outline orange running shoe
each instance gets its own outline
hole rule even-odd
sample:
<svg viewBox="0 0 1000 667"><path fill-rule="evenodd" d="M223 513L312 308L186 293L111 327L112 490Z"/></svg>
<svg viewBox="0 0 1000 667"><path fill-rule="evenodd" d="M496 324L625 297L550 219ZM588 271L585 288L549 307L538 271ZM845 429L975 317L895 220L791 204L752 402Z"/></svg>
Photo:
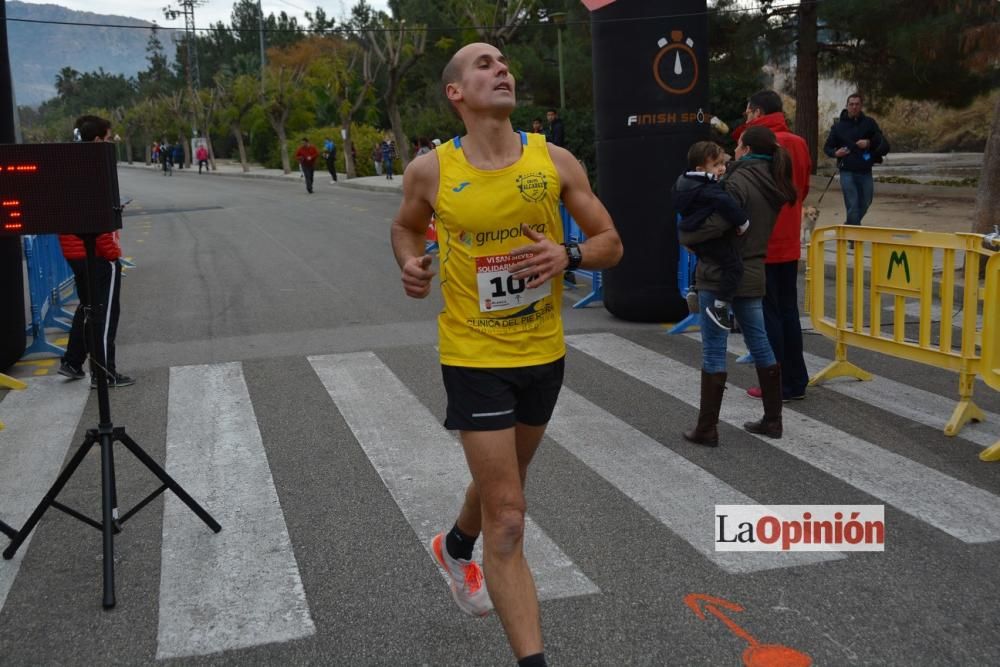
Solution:
<svg viewBox="0 0 1000 667"><path fill-rule="evenodd" d="M492 604L487 591L482 571L479 565L473 561L452 558L448 553L445 544L445 533L436 534L431 542L432 553L440 566L444 569L447 574L453 599L462 611L472 616L481 617L488 615L492 608Z"/></svg>

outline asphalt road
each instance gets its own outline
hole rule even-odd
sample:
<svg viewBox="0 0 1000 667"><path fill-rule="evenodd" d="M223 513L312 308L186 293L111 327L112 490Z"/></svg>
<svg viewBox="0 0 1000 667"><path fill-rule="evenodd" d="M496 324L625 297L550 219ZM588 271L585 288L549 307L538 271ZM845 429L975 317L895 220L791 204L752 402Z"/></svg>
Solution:
<svg viewBox="0 0 1000 667"><path fill-rule="evenodd" d="M112 392L112 418L218 518L224 530L216 536L173 498L158 498L127 522L116 540L117 608L101 610L101 535L70 517L51 510L13 561L0 561L0 665L150 664L513 665L498 618L468 619L456 609L425 545L425 536L451 525L463 472L460 449L440 424L446 404L434 347L439 294L420 302L404 297L387 238L399 197L318 183L315 195L286 182L121 170L121 191L134 199L123 229L123 245L136 266L124 276L118 355L120 370L136 377L137 385ZM852 350L851 359L877 376L871 384L842 380L810 390L807 400L786 405L784 439L760 440L738 426L761 406L742 391L755 382L752 369L732 363L718 450L687 445L679 436L697 417L699 342L690 336L668 336L662 326L617 321L600 306L570 310L584 289L566 292L567 375L558 413L528 477L529 555L539 585L547 653L555 665L737 665L749 645L784 645L823 665L1000 665L995 616L1000 595L1000 467L977 460L982 448L1000 438L1000 395L978 384L976 399L992 420L949 438L940 431L957 398L957 376L908 362ZM50 375L30 379L28 392L6 392L0 403L0 518L19 526L97 417L97 400L85 386ZM719 554L712 549L714 503L885 505L885 552L826 554ZM100 511L99 456L89 454L60 500L96 518ZM121 448L116 471L122 511L157 487L149 473ZM742 630L738 632L710 613L702 621L684 601L692 593L721 598L742 608L713 607ZM832 342L809 332L804 338L812 366L833 358Z"/></svg>

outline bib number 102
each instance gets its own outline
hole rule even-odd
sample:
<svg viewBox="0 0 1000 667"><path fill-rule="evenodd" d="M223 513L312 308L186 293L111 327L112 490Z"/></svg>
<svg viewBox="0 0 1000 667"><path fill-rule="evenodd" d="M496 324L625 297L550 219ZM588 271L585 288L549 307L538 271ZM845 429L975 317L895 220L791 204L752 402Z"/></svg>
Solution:
<svg viewBox="0 0 1000 667"><path fill-rule="evenodd" d="M492 298L501 298L508 295L514 295L522 293L526 288L526 283L524 279L515 279L512 275L508 274L505 281L503 276L498 276L490 279L490 283L493 287Z"/></svg>

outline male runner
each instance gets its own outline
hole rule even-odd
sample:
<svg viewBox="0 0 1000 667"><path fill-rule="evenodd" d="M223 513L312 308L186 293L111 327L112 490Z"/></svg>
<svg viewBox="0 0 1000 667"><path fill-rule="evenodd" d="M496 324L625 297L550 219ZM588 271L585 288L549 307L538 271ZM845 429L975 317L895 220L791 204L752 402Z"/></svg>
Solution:
<svg viewBox="0 0 1000 667"><path fill-rule="evenodd" d="M565 350L560 311L563 271L580 267L598 270L616 265L622 254L621 242L608 213L591 189L585 173L571 152L545 142L544 136L513 131L509 117L515 105L515 84L505 56L490 44L476 43L460 48L444 69L442 79L446 96L462 119L467 133L410 162L404 175L403 201L390 234L407 296L425 298L432 284L431 256L424 254L425 229L434 215L441 249L441 284L445 307L438 317L440 358L448 403L445 427L459 430L472 480L454 528L433 538L432 552L450 577L453 597L464 612L481 616L489 612L491 598L520 666L545 665L537 593L522 550L526 502L523 490L527 468L541 440L561 388ZM562 245L561 199L587 237L580 245ZM482 572L471 559L473 546L481 531L484 538L485 592Z"/></svg>

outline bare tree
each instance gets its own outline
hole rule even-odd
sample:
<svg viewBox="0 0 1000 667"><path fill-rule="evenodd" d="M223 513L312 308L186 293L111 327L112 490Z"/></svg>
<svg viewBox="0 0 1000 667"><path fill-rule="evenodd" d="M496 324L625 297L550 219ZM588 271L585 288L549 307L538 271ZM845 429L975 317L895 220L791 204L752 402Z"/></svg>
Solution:
<svg viewBox="0 0 1000 667"><path fill-rule="evenodd" d="M351 124L354 117L364 104L371 97L374 86L374 81L381 64L372 66L372 48L368 45L353 50L347 66L347 76L357 81L353 101L349 96L351 92L351 81L345 81L343 96L338 108L344 140L345 167L348 178L354 178L357 174L356 166L354 160L353 141L351 133Z"/></svg>
<svg viewBox="0 0 1000 667"><path fill-rule="evenodd" d="M988 233L994 230L994 225L1000 225L1000 95L998 93L990 131L985 148L983 165L978 186L975 211L972 227L974 233ZM963 36L963 51L969 55L969 65L975 69L986 70L997 67L1000 62L1000 19L967 31Z"/></svg>
<svg viewBox="0 0 1000 667"><path fill-rule="evenodd" d="M535 0L497 0L493 2L486 0L454 0L458 10L471 22L471 26L483 41L496 45L501 48L510 42L517 30L527 22L536 4Z"/></svg>
<svg viewBox="0 0 1000 667"><path fill-rule="evenodd" d="M798 10L798 37L795 80L796 104L794 127L796 134L804 138L807 144L814 174L816 170L818 154L818 74L817 59L818 53L817 6L815 0L801 0Z"/></svg>
<svg viewBox="0 0 1000 667"><path fill-rule="evenodd" d="M401 84L408 71L416 64L425 51L427 33L425 25L415 25L408 28L405 19L393 19L383 14L379 21L381 29L367 32L368 42L378 59L387 69L387 87L383 96L398 152L404 169L409 161L409 142L403 129L398 100Z"/></svg>

